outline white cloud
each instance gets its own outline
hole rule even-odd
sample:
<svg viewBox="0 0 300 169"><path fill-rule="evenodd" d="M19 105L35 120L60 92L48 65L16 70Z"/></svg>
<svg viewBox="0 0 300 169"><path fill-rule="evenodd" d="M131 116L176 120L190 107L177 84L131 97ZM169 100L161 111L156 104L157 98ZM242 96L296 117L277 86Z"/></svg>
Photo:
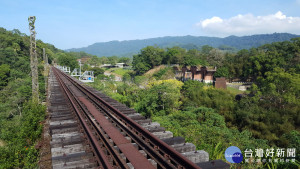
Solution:
<svg viewBox="0 0 300 169"><path fill-rule="evenodd" d="M221 18L217 17L213 17L210 19L205 19L205 20L201 22L202 23L197 25L201 25L204 29L207 25L211 24L216 23L222 23L223 21Z"/></svg>
<svg viewBox="0 0 300 169"><path fill-rule="evenodd" d="M209 19L206 19L196 24L196 26L201 28L204 32L210 35L221 36L238 35L238 36L256 34L280 32L300 34L300 17L288 17L279 10L277 13L269 15L263 16L255 16L251 14L242 15L240 14L236 16L232 17L228 19L223 19L219 17L215 16Z"/></svg>

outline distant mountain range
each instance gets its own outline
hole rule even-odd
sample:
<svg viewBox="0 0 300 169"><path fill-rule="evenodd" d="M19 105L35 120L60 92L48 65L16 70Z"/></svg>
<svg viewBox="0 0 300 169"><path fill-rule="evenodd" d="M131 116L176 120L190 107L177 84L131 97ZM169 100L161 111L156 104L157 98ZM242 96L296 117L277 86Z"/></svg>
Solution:
<svg viewBox="0 0 300 169"><path fill-rule="evenodd" d="M217 48L234 49L238 50L243 49L247 49L260 46L264 44L275 42L290 40L292 38L300 37L300 35L296 35L287 33L275 33L271 34L265 34L246 36L239 37L235 36L231 36L223 38L214 37L196 36L183 36L169 37L171 36L138 40L115 41L95 43L87 47L79 48L72 48L65 51L71 51L78 52L83 51L87 53L99 56L131 56L138 53L141 49L147 46L151 46L156 45L163 48L178 46L188 49L200 49L204 45L208 45Z"/></svg>

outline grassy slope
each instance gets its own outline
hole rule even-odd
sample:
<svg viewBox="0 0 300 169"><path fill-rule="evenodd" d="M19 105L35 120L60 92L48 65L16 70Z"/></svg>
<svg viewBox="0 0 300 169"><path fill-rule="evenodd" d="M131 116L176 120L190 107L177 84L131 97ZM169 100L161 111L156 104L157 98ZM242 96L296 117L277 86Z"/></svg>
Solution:
<svg viewBox="0 0 300 169"><path fill-rule="evenodd" d="M113 74L120 75L118 76L123 76L123 75L132 71L132 70L125 69L121 68L110 68L112 69L108 69L107 71Z"/></svg>
<svg viewBox="0 0 300 169"><path fill-rule="evenodd" d="M241 91L235 88L231 87L228 87L227 85L227 90L231 93L236 95L239 94L243 94L244 93L249 94L249 91Z"/></svg>

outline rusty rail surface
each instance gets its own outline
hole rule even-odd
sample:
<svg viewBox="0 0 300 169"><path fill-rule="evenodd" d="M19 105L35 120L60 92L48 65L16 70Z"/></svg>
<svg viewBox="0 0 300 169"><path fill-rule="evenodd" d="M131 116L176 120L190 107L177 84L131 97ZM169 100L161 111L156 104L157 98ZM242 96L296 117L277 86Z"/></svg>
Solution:
<svg viewBox="0 0 300 169"><path fill-rule="evenodd" d="M105 168L112 169L112 168L108 160L97 143L95 136L91 133L93 133L89 127L82 114L80 112L83 110L79 110L78 105L78 100L73 96L71 92L66 86L62 80L59 76L58 72L55 71L55 75L60 84L62 88L64 93L67 97L71 103L71 105L73 108L79 120L81 125L83 128L86 135L89 139L87 140L92 146L93 150L92 150L96 156L95 156L99 165L102 167L100 168Z"/></svg>
<svg viewBox="0 0 300 169"><path fill-rule="evenodd" d="M151 159L156 162L158 168L185 168L190 169L201 168L179 153L141 126L136 122L128 117L109 103L98 96L82 85L76 82L73 78L53 67L52 69L56 76L67 97L68 97L81 124L84 132L87 137L95 155L99 165L102 168L131 168L126 165L130 162L134 168L155 168L146 157ZM146 154L146 156L136 153L140 150L143 150ZM124 153L125 157L121 157L120 153ZM132 142L136 144L137 148L132 145ZM131 139L125 139L125 136Z"/></svg>

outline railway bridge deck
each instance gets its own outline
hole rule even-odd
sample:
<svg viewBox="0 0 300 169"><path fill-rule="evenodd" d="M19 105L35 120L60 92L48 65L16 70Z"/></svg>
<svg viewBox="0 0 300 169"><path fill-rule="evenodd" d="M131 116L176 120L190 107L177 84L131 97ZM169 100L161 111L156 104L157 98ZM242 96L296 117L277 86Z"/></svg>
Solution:
<svg viewBox="0 0 300 169"><path fill-rule="evenodd" d="M196 150L196 146L191 143L186 143L184 138L180 137L173 137L173 133L160 126L160 124L144 117L130 108L114 100L102 93L84 84L53 67L52 66L49 77L48 108L50 118L49 125L52 162L52 168L144 168L201 168L205 169L212 168L229 168L229 165L221 160L209 161L209 157L208 153L202 150Z"/></svg>

